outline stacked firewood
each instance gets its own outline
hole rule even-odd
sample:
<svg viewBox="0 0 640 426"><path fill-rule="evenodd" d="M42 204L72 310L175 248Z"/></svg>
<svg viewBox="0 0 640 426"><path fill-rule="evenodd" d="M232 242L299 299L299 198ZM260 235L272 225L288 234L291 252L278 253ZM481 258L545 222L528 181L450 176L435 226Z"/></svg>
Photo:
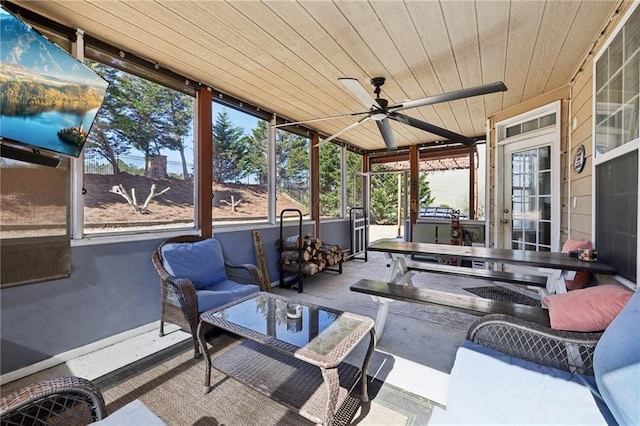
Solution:
<svg viewBox="0 0 640 426"><path fill-rule="evenodd" d="M322 271L343 261L344 255L339 245L327 244L318 239L305 234L302 238L297 235L282 240L277 240L277 244L281 255L279 262L281 269L288 272L297 272L301 268L302 273L306 275L312 275Z"/></svg>

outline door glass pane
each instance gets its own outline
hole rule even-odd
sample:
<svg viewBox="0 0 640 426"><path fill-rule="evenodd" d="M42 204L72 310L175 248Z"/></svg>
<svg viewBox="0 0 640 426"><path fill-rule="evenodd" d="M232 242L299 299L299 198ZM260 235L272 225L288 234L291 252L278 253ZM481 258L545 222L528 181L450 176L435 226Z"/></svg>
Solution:
<svg viewBox="0 0 640 426"><path fill-rule="evenodd" d="M556 113L552 113L547 115L540 118L540 128L541 128L553 125L556 123Z"/></svg>
<svg viewBox="0 0 640 426"><path fill-rule="evenodd" d="M512 248L516 249L536 251L550 245L551 191L551 175L550 146L531 149L512 154L512 169L514 173L512 177L511 209L512 215Z"/></svg>
<svg viewBox="0 0 640 426"><path fill-rule="evenodd" d="M551 223L549 222L543 222L545 221L539 223L539 239L540 237L539 243L542 245L548 245L550 250L551 240ZM545 250L540 250L543 251Z"/></svg>
<svg viewBox="0 0 640 426"><path fill-rule="evenodd" d="M531 120L524 123L523 122L522 129L523 127L523 132L529 132L538 129L538 118Z"/></svg>
<svg viewBox="0 0 640 426"><path fill-rule="evenodd" d="M537 153L538 155L538 166L540 170L550 170L551 168L550 149L549 147L544 147L539 149Z"/></svg>
<svg viewBox="0 0 640 426"><path fill-rule="evenodd" d="M546 171L541 173L540 174L540 191L539 191L541 195L550 195L551 193L551 173L550 171Z"/></svg>
<svg viewBox="0 0 640 426"><path fill-rule="evenodd" d="M545 220L550 220L551 218L551 197L547 196L540 198L540 219Z"/></svg>
<svg viewBox="0 0 640 426"><path fill-rule="evenodd" d="M506 130L506 135L507 139L509 137L515 136L521 133L522 132L521 127L521 125L515 125L517 126L508 127Z"/></svg>

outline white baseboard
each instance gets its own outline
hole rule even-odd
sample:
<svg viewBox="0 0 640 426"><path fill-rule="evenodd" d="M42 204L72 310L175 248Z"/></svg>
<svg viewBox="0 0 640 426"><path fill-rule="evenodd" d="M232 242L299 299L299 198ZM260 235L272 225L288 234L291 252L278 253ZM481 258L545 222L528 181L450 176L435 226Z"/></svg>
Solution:
<svg viewBox="0 0 640 426"><path fill-rule="evenodd" d="M56 366L104 348L126 340L150 331L159 329L159 320L127 331L100 340L81 347L76 348L30 365L4 374L0 376L0 384L5 384Z"/></svg>

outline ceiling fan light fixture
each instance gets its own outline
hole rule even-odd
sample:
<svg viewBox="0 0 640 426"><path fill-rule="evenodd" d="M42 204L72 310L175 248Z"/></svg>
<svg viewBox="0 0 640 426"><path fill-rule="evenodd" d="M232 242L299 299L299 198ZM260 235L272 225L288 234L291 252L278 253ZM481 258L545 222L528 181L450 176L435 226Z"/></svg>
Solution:
<svg viewBox="0 0 640 426"><path fill-rule="evenodd" d="M382 112L376 112L371 115L371 118L376 121L380 121L386 118L387 117L386 113Z"/></svg>

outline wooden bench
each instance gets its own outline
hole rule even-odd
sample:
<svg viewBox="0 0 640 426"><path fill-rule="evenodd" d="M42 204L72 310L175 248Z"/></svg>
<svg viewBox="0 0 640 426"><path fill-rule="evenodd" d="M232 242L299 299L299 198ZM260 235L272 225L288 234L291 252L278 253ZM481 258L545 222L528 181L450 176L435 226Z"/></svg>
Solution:
<svg viewBox="0 0 640 426"><path fill-rule="evenodd" d="M441 273L445 274L503 282L520 285L534 286L546 289L547 281L547 276L520 273L512 272L496 271L485 269L480 269L447 265L431 262L419 262L407 260L406 265L408 270L415 271L437 273Z"/></svg>
<svg viewBox="0 0 640 426"><path fill-rule="evenodd" d="M509 315L550 327L548 310L539 307L481 298L469 295L458 294L398 284L389 283L366 279L362 279L350 286L351 291L367 294L380 297L424 304L441 306L473 315L480 315L496 313ZM380 316L382 324L376 323L376 332L384 327L385 314ZM387 308L387 304L381 303L380 309Z"/></svg>

